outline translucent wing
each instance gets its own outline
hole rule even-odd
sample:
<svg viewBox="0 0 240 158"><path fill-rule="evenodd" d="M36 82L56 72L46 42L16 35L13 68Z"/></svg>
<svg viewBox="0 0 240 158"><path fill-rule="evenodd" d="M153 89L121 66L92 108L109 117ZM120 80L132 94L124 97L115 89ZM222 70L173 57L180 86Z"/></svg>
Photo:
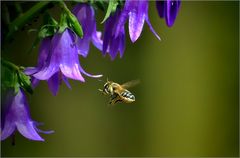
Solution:
<svg viewBox="0 0 240 158"><path fill-rule="evenodd" d="M140 80L134 80L127 82L121 85L123 89L124 88L126 89L132 87L133 87L140 83Z"/></svg>

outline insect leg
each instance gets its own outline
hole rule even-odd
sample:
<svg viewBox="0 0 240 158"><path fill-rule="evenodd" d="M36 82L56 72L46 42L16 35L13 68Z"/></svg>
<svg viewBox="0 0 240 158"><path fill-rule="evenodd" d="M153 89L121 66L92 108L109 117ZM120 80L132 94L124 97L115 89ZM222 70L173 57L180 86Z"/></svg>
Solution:
<svg viewBox="0 0 240 158"><path fill-rule="evenodd" d="M116 104L118 102L122 102L122 100L120 99L116 100L115 100L114 104Z"/></svg>
<svg viewBox="0 0 240 158"><path fill-rule="evenodd" d="M102 89L98 89L102 94L107 95Z"/></svg>
<svg viewBox="0 0 240 158"><path fill-rule="evenodd" d="M118 100L119 96L118 98L118 94L114 94L112 95L111 95L109 103L110 105L114 105L116 101L114 100Z"/></svg>

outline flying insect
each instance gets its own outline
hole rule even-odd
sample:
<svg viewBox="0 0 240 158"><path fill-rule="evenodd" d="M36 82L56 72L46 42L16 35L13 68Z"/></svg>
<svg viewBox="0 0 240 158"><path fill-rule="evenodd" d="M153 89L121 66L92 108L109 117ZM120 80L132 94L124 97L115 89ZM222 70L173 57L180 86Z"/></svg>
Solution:
<svg viewBox="0 0 240 158"><path fill-rule="evenodd" d="M130 103L134 102L135 100L135 96L127 89L134 86L135 86L141 82L138 80L134 80L127 82L123 84L119 84L115 82L106 80L108 81L104 84L104 88L98 90L100 91L105 95L109 95L110 97L109 105L113 105L119 102Z"/></svg>

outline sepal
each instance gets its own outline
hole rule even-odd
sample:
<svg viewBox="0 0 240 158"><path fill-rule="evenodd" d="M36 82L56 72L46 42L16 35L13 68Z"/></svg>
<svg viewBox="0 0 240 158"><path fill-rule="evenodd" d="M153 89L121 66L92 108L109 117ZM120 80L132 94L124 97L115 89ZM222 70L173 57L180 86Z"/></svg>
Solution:
<svg viewBox="0 0 240 158"><path fill-rule="evenodd" d="M111 0L108 2L108 6L107 11L103 20L101 23L103 23L108 19L111 14L112 13L116 12L117 7L119 3L118 4L118 0Z"/></svg>

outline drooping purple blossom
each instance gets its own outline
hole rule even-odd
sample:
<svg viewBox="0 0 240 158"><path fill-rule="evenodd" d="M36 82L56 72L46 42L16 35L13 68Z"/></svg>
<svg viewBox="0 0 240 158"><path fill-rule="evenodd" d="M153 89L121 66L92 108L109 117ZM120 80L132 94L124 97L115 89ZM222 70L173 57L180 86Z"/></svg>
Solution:
<svg viewBox="0 0 240 158"><path fill-rule="evenodd" d="M32 120L30 116L29 110L29 106L27 102L26 97L21 87L16 95L13 90L9 90L6 95L7 96L3 99L5 100L2 106L1 117L1 140L4 140L10 136L17 130L25 137L31 140L40 141L44 141L44 139L38 134L39 132L43 133L48 134L52 133L54 131L45 131L39 130L36 126L40 124Z"/></svg>
<svg viewBox="0 0 240 158"><path fill-rule="evenodd" d="M116 27L115 38L120 33L122 28L128 19L129 23L129 33L131 41L134 42L138 39L141 34L145 22L148 24L150 29L155 36L160 40L160 38L155 31L152 26L149 20L148 13L148 1L146 0L134 1L136 0L126 0L124 7L121 12L121 15L118 21L118 23Z"/></svg>
<svg viewBox="0 0 240 158"><path fill-rule="evenodd" d="M164 1L156 1L156 6L158 13L161 18L164 18L167 25L169 27L173 26L174 23L180 8L181 2L180 0L166 0Z"/></svg>
<svg viewBox="0 0 240 158"><path fill-rule="evenodd" d="M95 47L102 51L102 46L103 42L101 39L101 32L97 32L96 29L96 24L95 15L93 7L88 4L83 3L79 3L74 7L72 11L73 13L77 18L82 27L84 34L82 39L78 38L77 41L77 46L79 54L85 57L86 57L89 51L90 43L91 42L93 43Z"/></svg>
<svg viewBox="0 0 240 158"><path fill-rule="evenodd" d="M37 83L37 80L47 80L50 89L55 96L58 91L59 85L62 79L69 88L70 86L67 79L68 78L84 82L85 81L81 73L82 73L90 77L100 77L103 75L92 75L84 71L79 62L78 55L78 49L75 42L74 33L69 29L67 29L62 33L55 34L52 38L47 38L43 39L40 49L40 52L37 66L33 68L27 68L24 72L28 75L32 75L34 81L31 82Z"/></svg>
<svg viewBox="0 0 240 158"><path fill-rule="evenodd" d="M124 26L120 26L122 27L119 29L117 36L116 34L116 30L117 24L121 14L119 10L117 10L114 15L111 15L107 20L105 23L104 31L103 48L103 52L104 56L107 52L109 53L112 60L117 56L118 50L120 53L120 57L122 57L125 49L125 33Z"/></svg>
<svg viewBox="0 0 240 158"><path fill-rule="evenodd" d="M51 50L51 37L47 37L42 40L39 51L39 54L37 67L29 67L25 69L25 73L28 75L32 75L44 68L44 66L48 65L51 55L50 48ZM53 95L56 95L58 91L60 85L62 81L63 80L68 87L71 88L67 78L59 71L60 72L57 72L51 77L47 80L49 89L50 89ZM32 86L35 88L38 84L40 80L32 76L31 78Z"/></svg>

